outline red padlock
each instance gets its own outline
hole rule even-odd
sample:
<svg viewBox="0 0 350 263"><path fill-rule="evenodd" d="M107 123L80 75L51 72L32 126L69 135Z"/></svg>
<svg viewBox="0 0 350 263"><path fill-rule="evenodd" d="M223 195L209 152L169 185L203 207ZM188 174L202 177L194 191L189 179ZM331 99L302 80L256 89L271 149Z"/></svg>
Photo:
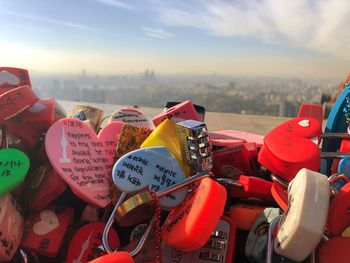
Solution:
<svg viewBox="0 0 350 263"><path fill-rule="evenodd" d="M155 126L158 126L161 122L167 118L172 120L174 122L179 122L185 120L193 120L200 121L200 118L193 105L191 101L187 100L170 108L163 112L153 118L153 122Z"/></svg>
<svg viewBox="0 0 350 263"><path fill-rule="evenodd" d="M129 252L117 252L115 253L108 254L98 258L91 261L88 262L90 263L133 263L135 262Z"/></svg>
<svg viewBox="0 0 350 263"><path fill-rule="evenodd" d="M35 212L30 215L27 219L25 223L25 228L22 241L21 246L34 252L35 254L50 257L55 257L59 251L64 239L65 234L68 228L72 221L74 212L73 208L65 207L53 204L48 207L40 212Z"/></svg>
<svg viewBox="0 0 350 263"><path fill-rule="evenodd" d="M244 144L239 144L241 145L232 146L213 151L213 168L212 170L216 177L221 177L228 178L232 179L241 174L253 174L254 168L252 165L252 156Z"/></svg>
<svg viewBox="0 0 350 263"><path fill-rule="evenodd" d="M65 191L67 185L64 180L60 177L51 164L48 162L34 170L31 174L31 179L29 183L30 189L28 192L29 207L35 211L39 211L43 209L48 205L56 198Z"/></svg>
<svg viewBox="0 0 350 263"><path fill-rule="evenodd" d="M316 144L320 141L321 131L321 125L317 120L310 118L296 118L283 123L278 126L265 136L264 140L264 144L259 153L258 160L260 163L276 175L288 182L292 180L300 169L305 168L315 171L319 171L321 162L319 149Z"/></svg>
<svg viewBox="0 0 350 263"><path fill-rule="evenodd" d="M0 198L0 238L1 242L0 251L0 262L11 260L14 255L20 244L23 232L24 226L24 222L23 215L21 209L11 194L8 193Z"/></svg>
<svg viewBox="0 0 350 263"><path fill-rule="evenodd" d="M31 84L29 74L27 70L26 69L7 67L0 67L0 87L1 91L0 94L4 93L12 89L22 86L30 86L31 88Z"/></svg>
<svg viewBox="0 0 350 263"><path fill-rule="evenodd" d="M229 193L231 197L243 199L257 199L266 202L270 203L274 201L271 191L272 183L263 179L257 177L241 175L235 178L237 184L226 184L229 189Z"/></svg>
<svg viewBox="0 0 350 263"><path fill-rule="evenodd" d="M338 193L334 197L330 204L327 225L327 234L332 237L342 236L341 235L346 228L350 226L350 215L349 211L350 203L350 182L339 189Z"/></svg>
<svg viewBox="0 0 350 263"><path fill-rule="evenodd" d="M10 133L21 139L25 144L28 148L33 148L38 141L41 136L45 133L54 122L55 114L55 101L51 98L39 100L32 106L21 113L9 119L5 122L7 126Z"/></svg>
<svg viewBox="0 0 350 263"><path fill-rule="evenodd" d="M162 237L165 242L175 248L181 251L187 252L199 249L201 247L206 243L222 215L226 200L226 189L218 183L208 178L204 178L200 182L197 188L193 190L184 203L171 211L162 227Z"/></svg>
<svg viewBox="0 0 350 263"><path fill-rule="evenodd" d="M233 146L247 142L248 143L255 143L259 149L263 144L263 136L256 134L241 131L231 130L219 130L221 131L217 131L211 132L209 133L210 141L214 146L219 146L224 147Z"/></svg>
<svg viewBox="0 0 350 263"><path fill-rule="evenodd" d="M323 106L320 104L307 104L303 103L300 108L297 116L298 118L309 117L310 117L319 121L319 122L322 126L323 120Z"/></svg>
<svg viewBox="0 0 350 263"><path fill-rule="evenodd" d="M349 262L349 258L347 255L350 245L350 238L348 237L336 237L327 241L323 244L321 246L319 250L318 257L318 262L321 263L327 263L331 262L338 263L347 263Z"/></svg>
<svg viewBox="0 0 350 263"><path fill-rule="evenodd" d="M67 263L87 262L93 260L106 254L102 249L102 233L106 223L98 222L85 225L78 230L74 235L70 243L67 255ZM120 244L119 238L116 231L113 228L109 233L109 244L114 248L119 248Z"/></svg>

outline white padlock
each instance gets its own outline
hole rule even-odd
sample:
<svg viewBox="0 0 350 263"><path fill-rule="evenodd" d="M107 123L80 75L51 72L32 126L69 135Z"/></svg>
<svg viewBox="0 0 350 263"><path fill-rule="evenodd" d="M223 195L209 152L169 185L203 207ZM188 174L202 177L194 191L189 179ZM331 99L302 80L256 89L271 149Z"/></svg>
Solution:
<svg viewBox="0 0 350 263"><path fill-rule="evenodd" d="M328 179L325 175L306 169L301 169L290 184L288 194L288 207L284 214L279 222L278 232L274 241L274 248L276 253L295 261L302 261L314 250L320 241L325 227L327 217L330 193L330 187Z"/></svg>

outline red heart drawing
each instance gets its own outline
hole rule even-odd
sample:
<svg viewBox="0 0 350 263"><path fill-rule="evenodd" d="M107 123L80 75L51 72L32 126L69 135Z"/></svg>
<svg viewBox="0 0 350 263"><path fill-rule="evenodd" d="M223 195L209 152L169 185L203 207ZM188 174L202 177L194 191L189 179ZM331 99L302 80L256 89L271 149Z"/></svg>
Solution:
<svg viewBox="0 0 350 263"><path fill-rule="evenodd" d="M321 126L319 122L312 118L296 118L283 123L268 133L264 138L264 144L259 153L258 160L265 167L278 176L287 181L291 181L300 169L305 168L316 171L320 170L320 152L318 147L311 139L315 140L318 144L321 133Z"/></svg>
<svg viewBox="0 0 350 263"><path fill-rule="evenodd" d="M125 125L118 122L114 122L109 124L104 127L98 136L95 133L88 125L78 119L66 118L58 121L51 126L47 133L45 140L45 146L48 158L55 169L58 173L70 186L73 192L83 200L101 207L107 206L111 200L111 196L109 190L109 183L111 175L111 171L117 146L121 125Z"/></svg>

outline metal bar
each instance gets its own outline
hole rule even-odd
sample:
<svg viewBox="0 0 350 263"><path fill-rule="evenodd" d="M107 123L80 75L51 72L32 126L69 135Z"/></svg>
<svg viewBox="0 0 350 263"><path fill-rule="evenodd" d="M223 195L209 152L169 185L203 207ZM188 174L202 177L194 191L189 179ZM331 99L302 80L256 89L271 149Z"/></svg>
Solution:
<svg viewBox="0 0 350 263"><path fill-rule="evenodd" d="M335 139L339 138L346 139L350 139L350 134L346 133L323 133L325 134L321 134L321 138L324 139L324 138L329 139Z"/></svg>
<svg viewBox="0 0 350 263"><path fill-rule="evenodd" d="M148 225L143 235L139 241L137 245L134 250L130 252L130 255L133 257L137 255L141 250L149 234L151 229L154 224L155 220L155 216L154 216L151 221Z"/></svg>
<svg viewBox="0 0 350 263"><path fill-rule="evenodd" d="M320 155L322 159L342 159L340 158L350 157L350 152L321 152ZM350 137L349 138L350 140Z"/></svg>

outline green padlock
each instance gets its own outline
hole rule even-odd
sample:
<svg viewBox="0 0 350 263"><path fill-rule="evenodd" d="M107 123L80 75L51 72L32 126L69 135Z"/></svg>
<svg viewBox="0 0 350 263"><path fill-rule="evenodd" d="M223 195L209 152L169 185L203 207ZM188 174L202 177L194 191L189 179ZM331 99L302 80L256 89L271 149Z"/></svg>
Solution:
<svg viewBox="0 0 350 263"><path fill-rule="evenodd" d="M29 159L26 154L19 150L10 148L0 149L0 196L1 196L11 191L17 187L20 183L24 181L26 175L29 169L30 163Z"/></svg>

